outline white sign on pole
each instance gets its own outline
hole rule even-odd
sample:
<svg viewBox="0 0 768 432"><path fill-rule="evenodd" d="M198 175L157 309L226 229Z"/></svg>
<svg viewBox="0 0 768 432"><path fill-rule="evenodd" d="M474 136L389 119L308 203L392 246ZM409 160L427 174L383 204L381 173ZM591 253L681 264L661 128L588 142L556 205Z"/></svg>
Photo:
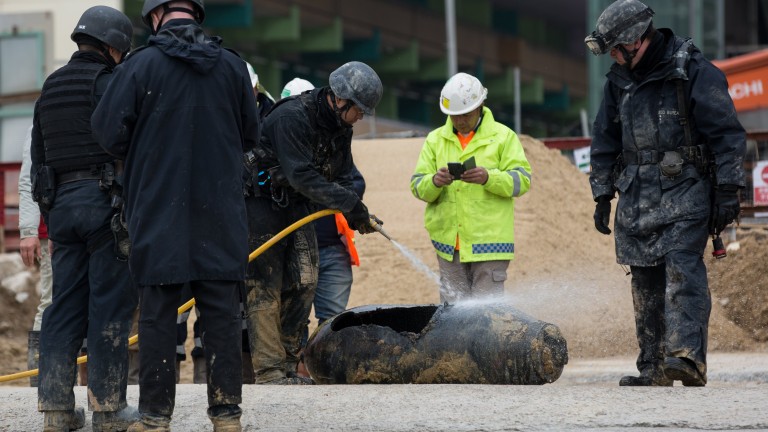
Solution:
<svg viewBox="0 0 768 432"><path fill-rule="evenodd" d="M590 172L590 147L588 146L586 147L578 148L573 150L574 161L576 165L581 172L588 173Z"/></svg>
<svg viewBox="0 0 768 432"><path fill-rule="evenodd" d="M757 161L752 171L754 204L756 206L763 206L768 205L768 160L764 161Z"/></svg>

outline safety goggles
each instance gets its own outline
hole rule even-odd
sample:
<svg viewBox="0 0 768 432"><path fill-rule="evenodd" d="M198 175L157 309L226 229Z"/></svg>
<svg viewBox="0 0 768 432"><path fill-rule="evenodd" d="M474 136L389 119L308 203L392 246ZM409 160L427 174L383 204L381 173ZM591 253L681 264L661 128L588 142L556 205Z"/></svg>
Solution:
<svg viewBox="0 0 768 432"><path fill-rule="evenodd" d="M596 31L596 30L586 37L584 41L588 49L595 55L599 55L604 54L620 43L615 43L618 36L631 27L640 22L653 16L654 12L649 6L645 9L619 23L606 33L602 34Z"/></svg>
<svg viewBox="0 0 768 432"><path fill-rule="evenodd" d="M587 47L594 55L598 55L605 54L609 49L609 48L604 36L596 31L593 31L590 35L586 37L584 41Z"/></svg>

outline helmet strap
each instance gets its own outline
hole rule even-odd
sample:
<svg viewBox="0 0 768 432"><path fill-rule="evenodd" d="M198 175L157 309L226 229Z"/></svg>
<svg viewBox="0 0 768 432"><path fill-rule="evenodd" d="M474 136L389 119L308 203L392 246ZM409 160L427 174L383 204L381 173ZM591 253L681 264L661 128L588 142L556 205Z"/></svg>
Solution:
<svg viewBox="0 0 768 432"><path fill-rule="evenodd" d="M343 115L347 113L351 107L351 105L348 101L346 105L340 108L337 104L335 93L333 91L329 91L329 95L331 99L332 105L333 110L337 118L338 125L341 126L344 124L349 124L343 120Z"/></svg>
<svg viewBox="0 0 768 432"><path fill-rule="evenodd" d="M101 49L101 53L104 57L107 62L112 69L117 66L117 64L111 54L109 50L109 48L106 44L102 44ZM126 54L122 54L123 58Z"/></svg>
<svg viewBox="0 0 768 432"><path fill-rule="evenodd" d="M618 45L616 48L620 51L623 58L628 68L631 68L633 62L640 48L637 48L629 52L623 45Z"/></svg>

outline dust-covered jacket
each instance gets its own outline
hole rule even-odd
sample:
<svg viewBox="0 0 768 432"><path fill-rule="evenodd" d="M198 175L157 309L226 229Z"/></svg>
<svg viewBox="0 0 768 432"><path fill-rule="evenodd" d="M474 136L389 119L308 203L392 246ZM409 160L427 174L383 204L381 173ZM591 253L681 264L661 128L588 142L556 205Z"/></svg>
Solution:
<svg viewBox="0 0 768 432"><path fill-rule="evenodd" d="M514 199L526 193L531 187L531 168L517 134L506 126L495 121L490 109L483 107L483 120L465 150L461 146L449 116L444 126L432 131L427 137L410 183L410 189L415 197L426 202L425 225L437 255L451 262L458 234L460 245L460 262L476 262L494 260L510 260L514 258ZM449 162L463 162L474 156L476 166L485 168L488 172L488 181L483 185L454 181L449 185L438 187L431 180L440 167L446 167Z"/></svg>
<svg viewBox="0 0 768 432"><path fill-rule="evenodd" d="M614 226L617 260L621 265L654 266L671 250L686 250L702 255L707 243L712 187L709 176L693 163L684 163L680 175L665 177L651 156L656 154L659 160L664 152L677 150L682 146L687 146L679 111L674 56L687 40L676 36L668 29L659 29L664 45L660 62L638 82L625 67L614 64L607 76L603 99L594 124L591 148L591 166L590 181L593 197L619 195ZM743 163L746 143L744 129L738 121L725 76L694 47L690 53L683 84L692 135L692 145L703 145L707 152L712 154L718 184L728 184L743 187L745 183ZM624 152L644 152L650 161L627 161L617 176L612 173L619 157Z"/></svg>
<svg viewBox="0 0 768 432"><path fill-rule="evenodd" d="M182 19L170 21L162 26L157 35L150 37L147 47L136 50L116 69L114 78L91 119L94 135L108 153L125 160L124 195L128 229L132 244L130 263L133 276L139 285L182 283L192 280L240 280L244 278L248 255L248 232L242 180L243 152L252 148L258 140L259 122L255 100L245 62L235 54L221 47L219 38L208 38L196 22Z"/></svg>

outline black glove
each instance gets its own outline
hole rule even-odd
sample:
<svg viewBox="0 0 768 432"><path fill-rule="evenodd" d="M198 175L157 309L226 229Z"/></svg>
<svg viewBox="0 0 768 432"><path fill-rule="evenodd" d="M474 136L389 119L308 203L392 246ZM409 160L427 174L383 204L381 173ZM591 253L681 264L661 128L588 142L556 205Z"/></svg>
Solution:
<svg viewBox="0 0 768 432"><path fill-rule="evenodd" d="M361 234L367 234L375 231L370 222L371 218L367 208L361 201L359 201L352 210L344 215L347 220L348 224L353 230L357 230Z"/></svg>
<svg viewBox="0 0 768 432"><path fill-rule="evenodd" d="M719 234L727 225L731 223L739 216L740 210L740 206L738 194L738 185L717 185L715 192L715 197L712 212L712 226L715 231L713 234Z"/></svg>
<svg viewBox="0 0 768 432"><path fill-rule="evenodd" d="M601 233L607 235L611 234L611 230L608 226L610 222L611 204L610 202L612 198L608 195L601 195L597 200L594 216L595 228Z"/></svg>

